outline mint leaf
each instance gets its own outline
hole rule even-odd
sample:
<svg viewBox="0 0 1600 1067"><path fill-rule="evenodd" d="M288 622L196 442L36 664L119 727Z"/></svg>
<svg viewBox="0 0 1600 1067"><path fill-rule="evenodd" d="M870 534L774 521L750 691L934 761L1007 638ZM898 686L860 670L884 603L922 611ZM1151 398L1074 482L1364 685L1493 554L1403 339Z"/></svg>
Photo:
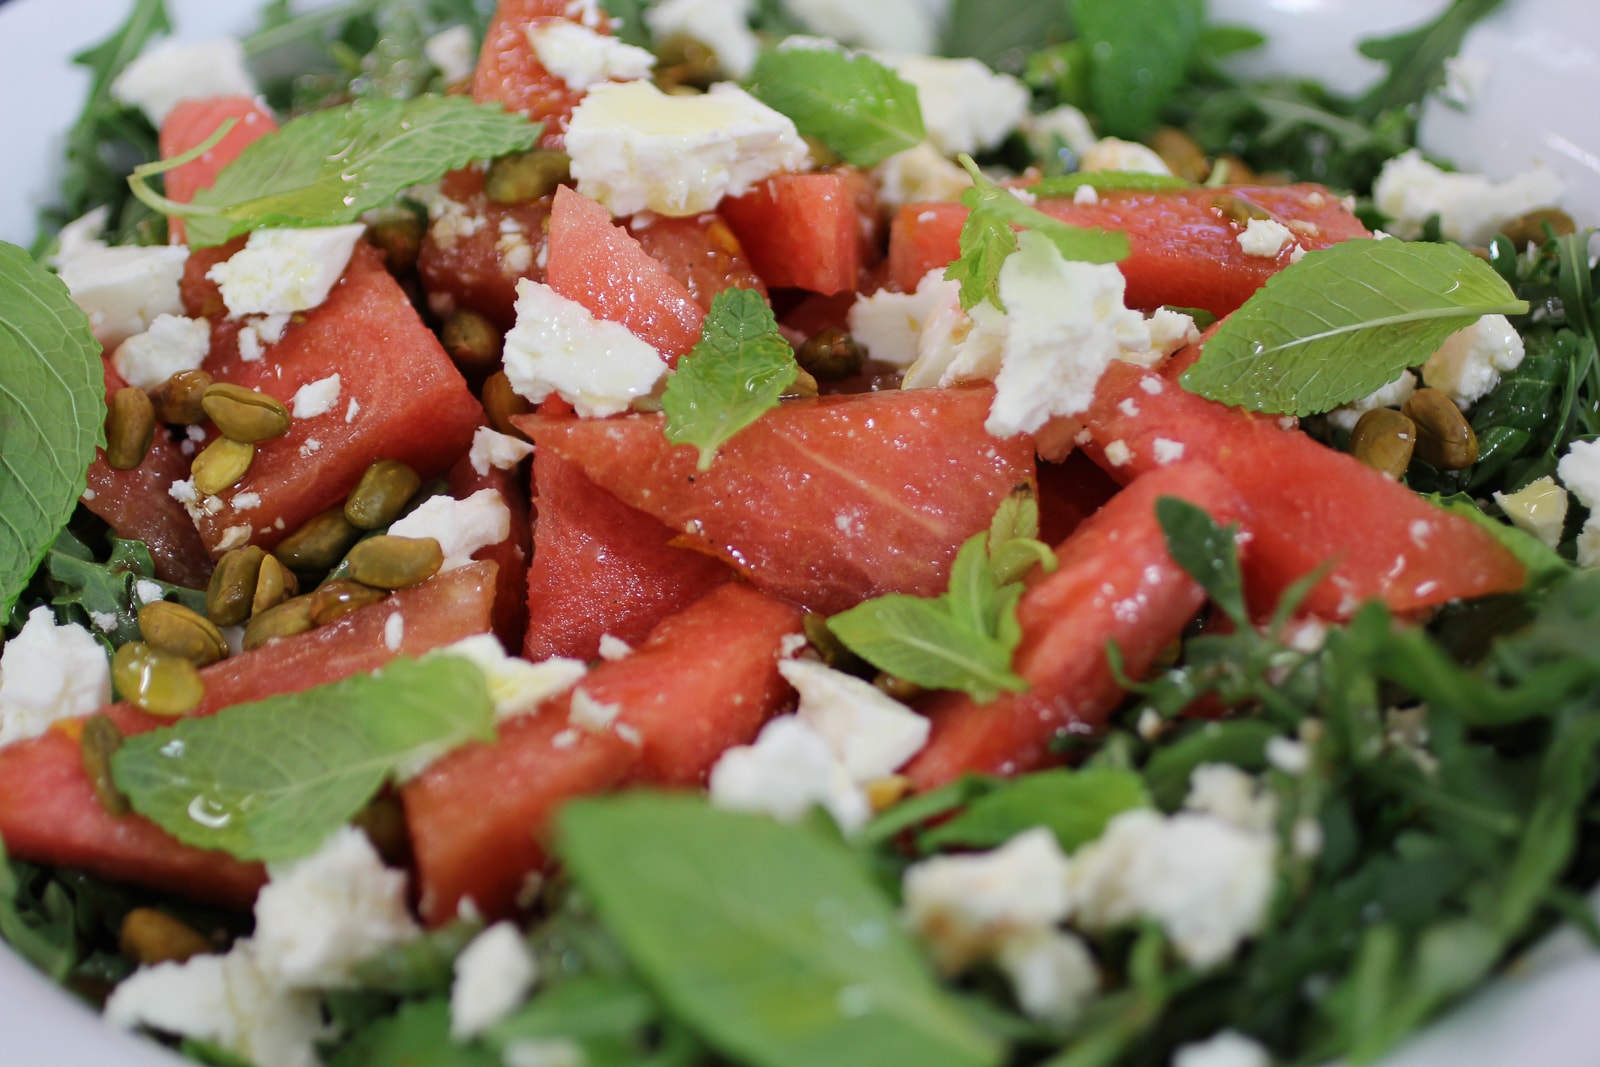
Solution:
<svg viewBox="0 0 1600 1067"><path fill-rule="evenodd" d="M1219 526L1202 508L1178 497L1162 497L1156 501L1155 513L1163 532L1167 549L1174 561L1200 585L1217 605L1236 623L1245 628L1251 625L1243 594L1243 581L1235 539L1236 528Z"/></svg>
<svg viewBox="0 0 1600 1067"><path fill-rule="evenodd" d="M534 144L543 128L516 114L506 114L496 105L480 105L463 96L427 96L408 101L368 99L298 117L247 147L210 188L198 192L190 205L162 201L165 211L185 218L191 248L215 245L253 229L271 226L313 227L352 222L367 210L391 203L406 188L433 180L468 163L526 149Z"/></svg>
<svg viewBox="0 0 1600 1067"><path fill-rule="evenodd" d="M1166 103L1183 83L1200 41L1203 12L1202 0L1072 0L1072 16L1080 37L1089 43L1091 102L1105 133L1137 140L1156 124Z"/></svg>
<svg viewBox="0 0 1600 1067"><path fill-rule="evenodd" d="M966 810L919 837L919 846L925 850L952 848L989 848L1001 845L1020 832L1035 826L1044 826L1053 832L1064 850L1070 852L1100 836L1110 819L1123 811L1150 806L1151 801L1138 772L1118 768L1098 767L1075 770L1047 771L1023 776L972 802Z"/></svg>
<svg viewBox="0 0 1600 1067"><path fill-rule="evenodd" d="M332 831L347 822L400 768L471 740L493 738L493 712L481 670L460 657L440 655L423 660L395 660L380 671L227 709L214 716L182 720L173 726L128 738L113 759L113 780L136 810L188 845L226 851L240 859L277 861L312 853Z"/></svg>
<svg viewBox="0 0 1600 1067"><path fill-rule="evenodd" d="M1028 189L1038 198L1071 197L1078 189L1086 187L1101 191L1158 192L1192 188L1192 183L1170 175L1131 171L1084 171L1045 178Z"/></svg>
<svg viewBox="0 0 1600 1067"><path fill-rule="evenodd" d="M777 404L784 391L795 381L799 369L790 346L782 337L770 307L759 293L751 289L731 288L716 295L703 325L701 340L679 360L675 373L669 378L662 398L665 437L673 443L695 445L699 450L698 470L707 470L720 446Z"/></svg>
<svg viewBox="0 0 1600 1067"><path fill-rule="evenodd" d="M6 617L59 531L65 526L86 486L86 473L97 446L103 444L104 390L100 350L86 316L72 301L64 284L17 246L0 242L0 455L0 618Z"/></svg>
<svg viewBox="0 0 1600 1067"><path fill-rule="evenodd" d="M36 877L31 880L44 885L28 885L28 875L20 875L9 859L4 842L0 839L0 938L55 981L63 981L79 958L76 917L71 899L57 882ZM23 865L22 869L32 875L37 869Z"/></svg>
<svg viewBox="0 0 1600 1067"><path fill-rule="evenodd" d="M879 1067L884 1064L916 1064L920 1067L981 1067L1000 1064L1004 1050L965 1016L935 984L922 954L905 934L892 902L848 847L812 827L784 825L758 816L711 809L702 798L673 794L631 793L607 799L574 801L559 814L557 848L571 874L650 986L671 1010L730 1059L757 1067Z"/></svg>
<svg viewBox="0 0 1600 1067"><path fill-rule="evenodd" d="M1006 257L1018 248L1015 229L1029 229L1048 237L1066 259L1102 263L1117 262L1127 257L1130 247L1126 234L1072 226L1043 213L983 175L970 156L963 154L958 158L973 179L973 188L964 192L960 201L970 210L959 236L961 256L947 267L944 278L960 282L960 303L965 311L986 300L1004 310L998 293L1000 271Z"/></svg>
<svg viewBox="0 0 1600 1067"><path fill-rule="evenodd" d="M1020 486L1001 502L991 523L988 542L989 564L994 580L1001 585L1020 580L1036 563L1048 573L1056 568L1058 562L1052 549L1037 539L1039 528L1038 503L1032 486Z"/></svg>
<svg viewBox="0 0 1600 1067"><path fill-rule="evenodd" d="M1206 343L1199 361L1181 376L1184 387L1210 399L1255 410L1297 415L1319 414L1368 394L1396 378L1402 370L1422 363L1449 335L1487 314L1523 315L1528 309L1492 268L1459 246L1358 238L1312 253L1271 277Z"/></svg>
<svg viewBox="0 0 1600 1067"><path fill-rule="evenodd" d="M800 133L818 139L853 166L870 167L899 152L916 146L927 136L916 89L888 67L868 55L827 48L804 48L768 50L756 62L748 88L755 97L792 120Z"/></svg>

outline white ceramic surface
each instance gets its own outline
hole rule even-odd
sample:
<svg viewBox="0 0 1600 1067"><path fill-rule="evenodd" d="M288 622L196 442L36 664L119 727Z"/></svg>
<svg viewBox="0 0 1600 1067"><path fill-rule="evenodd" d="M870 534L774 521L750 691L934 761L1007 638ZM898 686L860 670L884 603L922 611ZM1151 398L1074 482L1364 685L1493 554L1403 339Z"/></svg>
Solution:
<svg viewBox="0 0 1600 1067"><path fill-rule="evenodd" d="M1568 182L1570 204L1583 223L1600 223L1600 114L1593 103L1600 86L1600 4L1593 0L1509 0L1507 7L1470 36L1463 55L1486 66L1482 93L1466 112L1430 104L1425 117L1424 138L1429 150L1499 177L1541 162L1558 170ZM125 12L126 0L11 0L0 7L0 86L9 104L0 110L0 142L7 158L0 172L0 239L26 244L33 236L35 214L58 177L61 133L69 125L87 86L87 77L67 62L72 53L107 34ZM1469 1067L1517 1063L1553 1067L1596 1067L1600 1060L1600 960L1569 933L1551 939L1521 967L1392 1057L1387 1067ZM1353 91L1372 77L1376 69L1346 45L1359 36L1393 31L1441 9L1443 0L1210 0L1218 15L1261 28L1274 39L1270 50L1245 61L1256 72L1295 70ZM40 978L9 951L0 946L0 1063L10 1067L171 1066L186 1063L151 1044L109 1031L90 1012ZM200 37L249 26L253 0L167 0L183 35Z"/></svg>

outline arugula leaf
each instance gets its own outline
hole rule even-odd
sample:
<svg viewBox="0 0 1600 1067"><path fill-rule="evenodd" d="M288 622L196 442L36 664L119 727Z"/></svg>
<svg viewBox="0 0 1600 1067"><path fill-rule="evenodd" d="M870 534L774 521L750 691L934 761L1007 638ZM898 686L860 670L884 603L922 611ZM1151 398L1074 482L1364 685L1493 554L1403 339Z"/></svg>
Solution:
<svg viewBox="0 0 1600 1067"><path fill-rule="evenodd" d="M78 958L75 930L76 922L70 900L64 890L55 882L49 882L42 895L32 900L24 892L23 884L7 855L3 840L0 840L0 936L33 964L56 981L64 979Z"/></svg>
<svg viewBox="0 0 1600 1067"><path fill-rule="evenodd" d="M701 339L680 359L675 373L669 378L662 397L665 437L675 444L690 444L699 448L698 470L708 470L720 446L777 404L784 391L796 380L799 370L792 350L779 331L771 309L761 294L751 289L731 288L717 294L703 323Z"/></svg>
<svg viewBox="0 0 1600 1067"><path fill-rule="evenodd" d="M476 666L456 656L438 655L421 661L397 660L377 672L226 709L214 716L181 720L174 726L127 738L112 760L113 779L135 809L187 844L226 851L240 859L287 860L313 852L332 831L349 820L396 772L465 742L493 738L493 713L483 675Z"/></svg>
<svg viewBox="0 0 1600 1067"><path fill-rule="evenodd" d="M1493 269L1459 246L1360 238L1314 252L1276 274L1221 326L1204 347L1199 361L1181 376L1184 387L1210 399L1255 410L1298 415L1318 414L1366 395L1394 379L1402 370L1422 363L1448 335L1488 314L1523 314L1528 310Z"/></svg>
<svg viewBox="0 0 1600 1067"><path fill-rule="evenodd" d="M1365 94L1360 102L1360 109L1366 116L1375 116L1385 111L1414 108L1420 105L1428 93L1445 83L1445 62L1458 53L1468 32L1477 22L1503 5L1504 0L1453 0L1450 6L1436 18L1411 31L1384 38L1372 38L1360 42L1358 49L1363 56L1389 66L1388 74Z"/></svg>
<svg viewBox="0 0 1600 1067"><path fill-rule="evenodd" d="M448 992L453 981L453 961L483 928L482 920L458 918L437 929L427 931L421 936L390 947L357 963L352 972L355 986L363 990L403 996L415 996Z"/></svg>
<svg viewBox="0 0 1600 1067"><path fill-rule="evenodd" d="M185 218L191 248L209 247L256 228L271 226L313 227L351 222L367 210L390 203L406 188L433 180L468 163L530 148L543 128L520 115L504 113L497 105L479 105L467 98L427 96L408 101L368 99L302 116L248 146L218 177L217 181L186 205L156 198L165 212ZM135 178L135 192L148 200L155 196Z"/></svg>
<svg viewBox="0 0 1600 1067"><path fill-rule="evenodd" d="M0 242L0 426L4 427L0 464L0 618L6 617L59 531L65 526L86 486L86 473L96 447L104 443L104 392L99 343L94 340L87 317L72 301L64 284L17 246Z"/></svg>
<svg viewBox="0 0 1600 1067"><path fill-rule="evenodd" d="M1101 191L1157 192L1191 188L1192 183L1170 175L1131 171L1081 171L1046 178L1029 188L1029 192L1040 198L1071 197L1078 189L1086 187Z"/></svg>
<svg viewBox="0 0 1600 1067"><path fill-rule="evenodd" d="M969 155L963 154L958 158L973 180L973 188L964 192L960 201L970 210L959 234L961 256L949 265L943 277L960 282L960 304L965 311L986 300L1003 310L999 294L999 275L1005 259L1019 247L1014 227L1033 230L1048 238L1066 259L1102 263L1117 262L1128 257L1130 246L1125 233L1075 227L1042 213L983 174Z"/></svg>
<svg viewBox="0 0 1600 1067"><path fill-rule="evenodd" d="M328 1061L330 1067L410 1067L425 1064L429 1067L500 1067L500 1057L480 1044L457 1044L450 1035L450 1009L446 997L404 1003L395 1014L381 1019L363 1028Z"/></svg>
<svg viewBox="0 0 1600 1067"><path fill-rule="evenodd" d="M1136 139L1145 135L1156 124L1168 100L1183 83L1200 41L1203 7L1201 0L1072 0L1072 17L1080 36L1090 43L1091 66L1089 76L1092 104L1107 134Z"/></svg>
<svg viewBox="0 0 1600 1067"><path fill-rule="evenodd" d="M1099 836L1112 817L1124 811L1151 805L1141 776L1132 771L1104 767L1042 772L1023 776L974 801L964 812L919 836L918 844L924 851L955 847L988 848L999 846L1015 835L1034 826L1044 826L1051 830L1068 853Z"/></svg>
<svg viewBox="0 0 1600 1067"><path fill-rule="evenodd" d="M62 530L47 552L43 567L49 578L52 605L67 612L113 649L141 637L136 615L144 602L136 593L139 582L154 582L161 590L163 599L172 599L203 614L206 593L156 580L154 560L144 542L110 537L111 551L104 564L96 560L92 552L67 529ZM113 618L115 623L109 629L102 623Z"/></svg>
<svg viewBox="0 0 1600 1067"><path fill-rule="evenodd" d="M1204 509L1178 497L1162 497L1156 501L1155 510L1170 555L1206 592L1217 605L1238 625L1248 627L1251 623L1243 592L1243 580L1235 543L1236 526L1218 526Z"/></svg>
<svg viewBox="0 0 1600 1067"><path fill-rule="evenodd" d="M869 55L828 48L773 49L760 54L747 88L759 100L793 120L799 133L818 139L853 166L870 167L899 152L916 146L927 136L916 89L887 66Z"/></svg>
<svg viewBox="0 0 1600 1067"><path fill-rule="evenodd" d="M607 799L574 801L558 814L557 849L572 874L656 994L681 1018L729 1057L759 1067L873 1067L890 1062L926 1067L976 1067L1000 1064L1004 1050L958 1012L935 983L921 954L904 932L892 903L845 844L811 827L781 824L758 816L715 810L699 797L634 792Z"/></svg>

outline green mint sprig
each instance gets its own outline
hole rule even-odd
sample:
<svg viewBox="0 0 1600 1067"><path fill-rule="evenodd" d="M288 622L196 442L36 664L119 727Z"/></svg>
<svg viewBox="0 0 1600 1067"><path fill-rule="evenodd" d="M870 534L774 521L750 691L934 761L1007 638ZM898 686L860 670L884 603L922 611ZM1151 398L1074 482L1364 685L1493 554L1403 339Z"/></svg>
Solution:
<svg viewBox="0 0 1600 1067"><path fill-rule="evenodd" d="M1192 188L1194 184L1170 175L1135 171L1081 171L1075 173L1044 178L1028 190L1037 197L1070 197L1083 187L1091 188L1097 191L1162 192Z"/></svg>
<svg viewBox="0 0 1600 1067"><path fill-rule="evenodd" d="M681 358L662 395L666 438L675 444L688 444L699 448L698 470L708 470L716 453L725 442L778 404L781 394L795 381L799 369L792 350L779 331L772 310L760 294L751 289L730 288L717 295L703 324L701 339Z"/></svg>
<svg viewBox="0 0 1600 1067"><path fill-rule="evenodd" d="M760 56L750 77L749 90L756 98L791 119L800 133L820 140L847 162L860 167L873 167L893 154L915 147L927 136L916 89L884 64L867 55L829 48L791 48L767 51Z"/></svg>
<svg viewBox="0 0 1600 1067"><path fill-rule="evenodd" d="M1405 369L1422 363L1449 335L1488 314L1520 315L1529 311L1494 270L1459 246L1358 238L1314 252L1276 274L1218 329L1205 346L1198 362L1181 376L1183 387L1211 399L1248 409L1301 416L1324 412L1367 395L1396 378Z"/></svg>

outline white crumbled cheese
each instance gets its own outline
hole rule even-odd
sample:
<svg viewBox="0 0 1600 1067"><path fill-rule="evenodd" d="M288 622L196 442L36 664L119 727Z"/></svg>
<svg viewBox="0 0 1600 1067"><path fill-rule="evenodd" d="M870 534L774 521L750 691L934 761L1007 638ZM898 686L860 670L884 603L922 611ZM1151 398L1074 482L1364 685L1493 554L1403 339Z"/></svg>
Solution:
<svg viewBox="0 0 1600 1067"><path fill-rule="evenodd" d="M1577 562L1584 568L1600 566L1600 441L1578 441L1571 444L1568 451L1559 462L1557 474L1566 487L1591 513L1581 529L1577 539Z"/></svg>
<svg viewBox="0 0 1600 1067"><path fill-rule="evenodd" d="M543 702L567 691L587 674L587 666L580 660L556 657L535 664L516 656L507 655L497 638L488 633L464 638L439 650L443 654L457 655L472 661L484 674L497 721L533 711Z"/></svg>
<svg viewBox="0 0 1600 1067"><path fill-rule="evenodd" d="M1098 203L1100 198L1096 189L1090 185L1082 185L1075 190L1073 196L1074 205L1093 205Z"/></svg>
<svg viewBox="0 0 1600 1067"><path fill-rule="evenodd" d="M610 662L620 661L632 653L632 647L625 641L608 633L601 635L598 645L598 654L601 659Z"/></svg>
<svg viewBox="0 0 1600 1067"><path fill-rule="evenodd" d="M1301 815L1295 819L1290 831L1290 845L1293 855L1302 860L1315 859L1322 851L1325 841L1325 835L1320 821L1308 815Z"/></svg>
<svg viewBox="0 0 1600 1067"><path fill-rule="evenodd" d="M655 56L645 49L630 45L612 36L601 34L581 24L561 19L546 19L533 22L526 29L526 35L540 64L573 90L581 92L603 82L632 80L648 77L655 66Z"/></svg>
<svg viewBox="0 0 1600 1067"><path fill-rule="evenodd" d="M1445 392L1464 411L1499 385L1501 374L1518 368L1525 355L1525 345L1520 335L1504 315L1486 315L1474 324L1454 333L1427 360L1421 369L1424 384Z"/></svg>
<svg viewBox="0 0 1600 1067"><path fill-rule="evenodd" d="M353 422L359 413L361 406L357 399L351 398L347 405L344 417L344 422L348 424Z"/></svg>
<svg viewBox="0 0 1600 1067"><path fill-rule="evenodd" d="M907 53L927 54L936 51L938 32L938 11L924 0L872 0L864 3L859 0L783 0L785 12L798 20L811 32L864 48Z"/></svg>
<svg viewBox="0 0 1600 1067"><path fill-rule="evenodd" d="M1587 568L1600 567L1600 519L1592 515L1581 528L1576 540L1576 561L1580 567Z"/></svg>
<svg viewBox="0 0 1600 1067"><path fill-rule="evenodd" d="M438 541L444 556L441 573L470 563L473 555L482 548L501 543L510 534L510 511L497 489L482 489L461 501L442 494L428 499L410 513L391 525L389 531L390 535L418 538L432 537Z"/></svg>
<svg viewBox="0 0 1600 1067"><path fill-rule="evenodd" d="M1001 847L981 853L936 856L910 866L903 877L904 914L909 925L927 942L943 969L955 972L975 960L989 956L1011 937L1052 927L1068 915L1072 902L1068 887L1070 865L1051 831L1037 826L1013 837Z"/></svg>
<svg viewBox="0 0 1600 1067"><path fill-rule="evenodd" d="M783 636L779 643L779 655L781 659L787 659L795 657L808 646L809 641L804 633L792 633Z"/></svg>
<svg viewBox="0 0 1600 1067"><path fill-rule="evenodd" d="M602 417L626 411L633 400L650 394L668 368L659 351L618 323L595 318L587 309L540 282L524 279L517 282L516 323L504 340L503 366L514 392L537 404L554 391L572 404L581 417Z"/></svg>
<svg viewBox="0 0 1600 1067"><path fill-rule="evenodd" d="M421 931L409 912L406 873L385 866L365 834L347 825L334 832L315 854L292 862L268 864L269 881L256 897L254 946L261 973L276 986L289 989L334 988L351 985L353 967L377 953L415 939Z"/></svg>
<svg viewBox="0 0 1600 1067"><path fill-rule="evenodd" d="M309 438L303 442L299 450L301 456L308 458L316 454L321 449L322 445L320 439L314 438Z"/></svg>
<svg viewBox="0 0 1600 1067"><path fill-rule="evenodd" d="M1559 544L1569 508L1569 494L1548 475L1530 483L1514 493L1494 492L1493 497L1496 503L1515 527L1537 538L1549 547L1554 548Z"/></svg>
<svg viewBox="0 0 1600 1067"><path fill-rule="evenodd" d="M876 167L872 173L877 180L880 203L890 208L897 208L908 203L931 201L956 201L972 186L972 178L963 168L949 159L929 142L925 141L916 146L892 155Z"/></svg>
<svg viewBox="0 0 1600 1067"><path fill-rule="evenodd" d="M600 0L569 0L564 9L564 17L592 29L598 29L607 21L607 17L602 9Z"/></svg>
<svg viewBox="0 0 1600 1067"><path fill-rule="evenodd" d="M319 994L284 990L276 986L262 973L251 940L240 940L227 955L198 955L182 963L165 963L139 970L119 984L106 1002L104 1016L111 1025L124 1028L143 1026L216 1044L259 1067L319 1067L315 1043L329 1035L323 1023Z"/></svg>
<svg viewBox="0 0 1600 1067"><path fill-rule="evenodd" d="M568 718L572 725L593 733L603 732L615 723L621 711L621 705L617 703L607 703L597 700L584 689L580 688L573 690Z"/></svg>
<svg viewBox="0 0 1600 1067"><path fill-rule="evenodd" d="M90 713L111 699L109 664L104 649L88 630L74 623L56 625L51 609L43 605L33 608L21 630L0 649L0 747L43 734L55 721Z"/></svg>
<svg viewBox="0 0 1600 1067"><path fill-rule="evenodd" d="M973 154L995 147L1011 133L1027 113L1030 95L1026 87L1013 76L993 71L981 61L971 58L943 58L920 54L891 54L878 57L916 88L925 122L928 142L944 155Z"/></svg>
<svg viewBox="0 0 1600 1067"><path fill-rule="evenodd" d="M1482 91L1491 73L1491 63L1480 57L1470 57L1452 56L1444 60L1445 84L1440 90L1441 97L1448 102L1462 108L1470 107Z"/></svg>
<svg viewBox="0 0 1600 1067"><path fill-rule="evenodd" d="M855 782L864 784L892 774L926 744L930 729L929 720L882 692L867 681L830 668L817 660L783 660L778 664L781 675L799 692L799 704L796 714L826 742Z"/></svg>
<svg viewBox="0 0 1600 1067"><path fill-rule="evenodd" d="M960 305L958 283L943 280L938 291L942 295L923 323L917 339L917 358L902 376L902 389L946 386L967 381L992 380L1000 371L1010 322L1006 315L987 300L964 312Z"/></svg>
<svg viewBox="0 0 1600 1067"><path fill-rule="evenodd" d="M479 476L486 476L490 469L511 469L533 452L533 445L525 440L498 432L489 427L479 427L475 432L469 454L470 465Z"/></svg>
<svg viewBox="0 0 1600 1067"><path fill-rule="evenodd" d="M1245 255L1258 258L1276 259L1285 248L1294 243L1294 234L1289 228L1273 219L1251 218L1245 229L1236 236L1236 240Z"/></svg>
<svg viewBox="0 0 1600 1067"><path fill-rule="evenodd" d="M309 310L323 303L344 271L357 242L366 230L360 223L341 226L295 229L262 229L251 232L244 248L208 270L207 278L217 283L232 318L253 314L271 315Z"/></svg>
<svg viewBox="0 0 1600 1067"><path fill-rule="evenodd" d="M848 325L853 339L866 347L871 359L898 366L908 366L917 359L919 340L925 323L937 312L958 299L959 283L943 279L943 267L928 271L912 294L880 290L868 296L858 296L848 312Z"/></svg>
<svg viewBox="0 0 1600 1067"><path fill-rule="evenodd" d="M61 261L58 271L74 302L87 314L95 339L111 349L130 337L145 332L160 315L182 315L183 309L179 288L189 249L182 246L129 246L107 247L95 244Z"/></svg>
<svg viewBox="0 0 1600 1067"><path fill-rule="evenodd" d="M188 42L168 40L156 44L126 66L111 83L111 95L122 104L143 110L155 126L159 127L173 108L182 100L226 96L256 97L259 90L245 66L243 48L238 40L230 37Z"/></svg>
<svg viewBox="0 0 1600 1067"><path fill-rule="evenodd" d="M250 319L248 328L253 329L263 343L274 344L281 340L292 318L292 314L288 312L279 312Z"/></svg>
<svg viewBox="0 0 1600 1067"><path fill-rule="evenodd" d="M1406 369L1397 378L1368 395L1328 412L1326 418L1334 425L1351 432L1366 411L1382 407L1399 407L1409 400L1416 389L1417 379L1415 374Z"/></svg>
<svg viewBox="0 0 1600 1067"><path fill-rule="evenodd" d="M1163 307L1153 312L1145 323L1149 333L1149 347L1163 356L1168 355L1182 347L1200 342L1201 334L1192 316ZM1159 387L1153 390L1146 388L1147 394L1158 395L1160 391Z"/></svg>
<svg viewBox="0 0 1600 1067"><path fill-rule="evenodd" d="M147 579L137 579L134 585L135 597L140 604L151 604L164 599L164 590L157 582Z"/></svg>
<svg viewBox="0 0 1600 1067"><path fill-rule="evenodd" d="M251 536L251 528L249 523L227 526L219 538L215 547L218 552L226 552L249 544Z"/></svg>
<svg viewBox="0 0 1600 1067"><path fill-rule="evenodd" d="M1503 224L1535 209L1556 206L1564 187L1560 178L1543 168L1524 172L1504 182L1495 182L1481 175L1446 172L1423 159L1419 150L1413 149L1386 162L1373 187L1374 205L1392 220L1389 229L1395 236L1405 239L1419 238L1429 217L1438 214L1442 237L1469 245L1485 246Z"/></svg>
<svg viewBox="0 0 1600 1067"><path fill-rule="evenodd" d="M168 380L175 373L199 369L209 352L211 339L210 324L205 318L188 318L180 315L160 314L151 323L147 330L126 339L115 350L112 361L116 370L128 384L146 390L152 389Z"/></svg>
<svg viewBox="0 0 1600 1067"><path fill-rule="evenodd" d="M89 611L91 621L95 628L105 633L111 633L118 628L120 621L116 612Z"/></svg>
<svg viewBox="0 0 1600 1067"><path fill-rule="evenodd" d="M1068 1025L1078 1016L1100 987L1100 973L1084 941L1074 934L1049 928L1038 928L1006 939L998 949L996 962L1011 983L1018 1004L1029 1017L1058 1026Z"/></svg>
<svg viewBox="0 0 1600 1067"><path fill-rule="evenodd" d="M1231 1030L1224 1030L1205 1041L1183 1045L1176 1050L1171 1067L1270 1067L1271 1057L1267 1050L1252 1038Z"/></svg>
<svg viewBox="0 0 1600 1067"><path fill-rule="evenodd" d="M109 219L109 205L100 205L62 227L56 238L56 250L45 260L50 267L58 268L65 262L89 249L107 247L102 239Z"/></svg>
<svg viewBox="0 0 1600 1067"><path fill-rule="evenodd" d="M1304 775L1310 766L1311 750L1305 743L1291 738L1283 737L1273 737L1268 740L1265 747L1265 754L1268 761L1273 767L1286 774L1293 776Z"/></svg>
<svg viewBox="0 0 1600 1067"><path fill-rule="evenodd" d="M708 783L711 803L720 808L765 814L784 821L796 821L813 807L823 807L847 834L867 823L872 811L864 791L854 783L825 740L797 716L785 715L769 721L751 746L736 746L724 752L712 769Z"/></svg>
<svg viewBox="0 0 1600 1067"><path fill-rule="evenodd" d="M472 76L477 62L477 54L471 30L466 25L455 25L432 35L425 40L423 46L424 55L439 71L446 84L457 84Z"/></svg>
<svg viewBox="0 0 1600 1067"><path fill-rule="evenodd" d="M1180 461L1185 453L1185 445L1181 442L1159 437L1152 440L1152 453L1157 464L1166 465Z"/></svg>
<svg viewBox="0 0 1600 1067"><path fill-rule="evenodd" d="M318 417L331 411L339 399L342 385L340 375L336 373L302 385L293 396L291 406L293 416L298 419Z"/></svg>
<svg viewBox="0 0 1600 1067"><path fill-rule="evenodd" d="M676 37L686 37L704 46L714 54L721 73L731 80L743 80L753 68L760 47L758 39L749 24L754 10L754 0L663 0L646 8L644 18L655 40L666 43Z"/></svg>
<svg viewBox="0 0 1600 1067"><path fill-rule="evenodd" d="M1067 149L1076 160L1080 160L1095 149L1098 140L1086 116L1077 108L1070 105L1062 105L1047 111L1023 118L1022 129L1036 155L1043 158L1058 158L1061 147Z"/></svg>
<svg viewBox="0 0 1600 1067"><path fill-rule="evenodd" d="M385 647L391 652L398 653L403 645L404 635L404 616L397 611L386 617L383 635Z"/></svg>
<svg viewBox="0 0 1600 1067"><path fill-rule="evenodd" d="M1108 443L1104 449L1104 455L1107 461L1114 467L1120 467L1125 466L1133 460L1133 454L1127 443L1119 438Z"/></svg>
<svg viewBox="0 0 1600 1067"><path fill-rule="evenodd" d="M260 507L262 501L259 493L251 492L241 492L234 495L229 504L237 511L251 510Z"/></svg>
<svg viewBox="0 0 1600 1067"><path fill-rule="evenodd" d="M997 393L985 426L997 438L1035 431L1053 416L1078 414L1089 407L1100 376L1115 358L1151 359L1151 330L1143 315L1124 306L1125 279L1115 265L1066 261L1048 238L1031 231L1019 235L1019 250L1007 258L1000 272L1000 296L1009 313L1001 367L995 381Z"/></svg>
<svg viewBox="0 0 1600 1067"><path fill-rule="evenodd" d="M1091 933L1142 918L1155 921L1165 929L1180 956L1196 968L1209 968L1225 961L1264 921L1274 888L1276 844L1271 836L1249 831L1209 814L1183 812L1169 818L1145 808L1120 813L1111 820L1102 836L1074 853L1068 879L1077 923Z"/></svg>
<svg viewBox="0 0 1600 1067"><path fill-rule="evenodd" d="M1106 137L1097 141L1080 159L1080 169L1087 172L1104 171L1147 173L1170 176L1171 172L1160 155L1145 145L1112 137Z"/></svg>
<svg viewBox="0 0 1600 1067"><path fill-rule="evenodd" d="M1277 805L1275 797L1252 776L1234 765L1223 763L1201 763L1191 773L1189 791L1184 802L1185 809L1210 814L1242 829L1258 833L1270 833L1276 821Z"/></svg>
<svg viewBox="0 0 1600 1067"><path fill-rule="evenodd" d="M589 1057L582 1046L569 1039L557 1037L553 1038L518 1038L506 1042L500 1054L504 1067L587 1067Z"/></svg>
<svg viewBox="0 0 1600 1067"><path fill-rule="evenodd" d="M713 210L724 196L738 196L772 173L805 169L810 152L791 121L731 83L717 83L704 95L667 95L646 80L595 85L572 113L565 139L577 190L603 204L617 217L649 209L668 216L687 216Z"/></svg>
<svg viewBox="0 0 1600 1067"><path fill-rule="evenodd" d="M527 996L538 980L537 962L514 923L502 920L477 935L458 956L454 964L454 977L450 997L451 1036L458 1041L466 1041L481 1034L509 1015Z"/></svg>
<svg viewBox="0 0 1600 1067"><path fill-rule="evenodd" d="M441 248L452 249L460 240L474 236L487 224L487 218L473 211L467 205L443 195L437 182L409 189L409 196L425 205L430 219L429 235ZM439 315L447 315L454 307L447 293L430 293L430 307Z"/></svg>

